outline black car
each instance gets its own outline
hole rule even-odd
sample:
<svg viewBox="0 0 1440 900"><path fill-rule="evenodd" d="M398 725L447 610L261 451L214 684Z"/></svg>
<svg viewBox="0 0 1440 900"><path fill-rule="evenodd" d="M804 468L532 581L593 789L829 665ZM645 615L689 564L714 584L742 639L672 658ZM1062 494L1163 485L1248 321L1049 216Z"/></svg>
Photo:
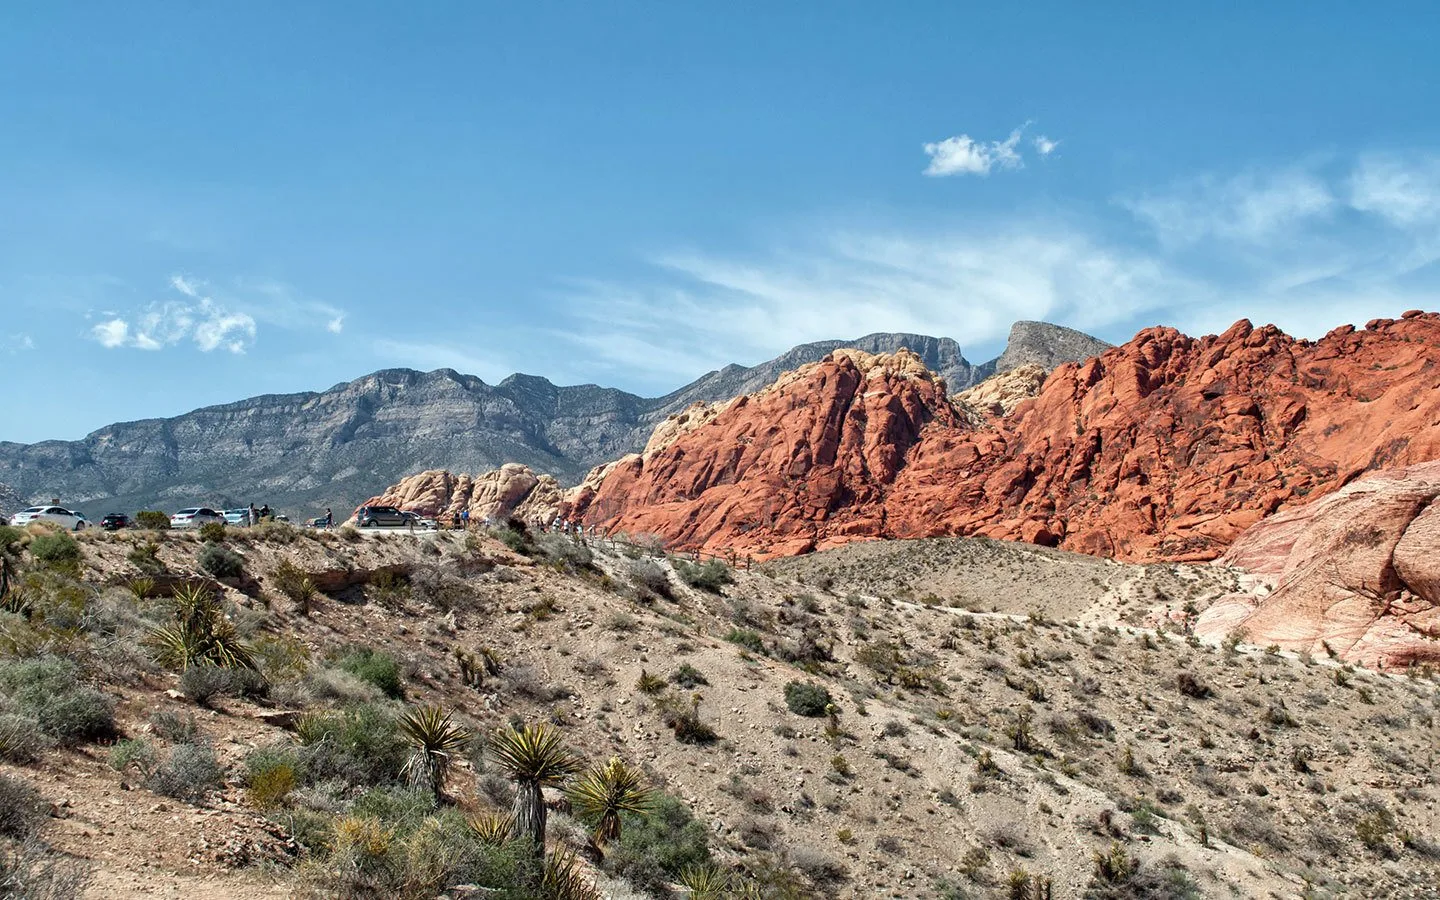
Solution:
<svg viewBox="0 0 1440 900"><path fill-rule="evenodd" d="M104 530L110 531L117 530L129 527L131 523L129 518L126 514L118 513L105 514L100 523L100 527Z"/></svg>
<svg viewBox="0 0 1440 900"><path fill-rule="evenodd" d="M402 526L408 524L407 514L394 507L382 506L367 506L358 508L355 514L355 520L360 527L390 526Z"/></svg>

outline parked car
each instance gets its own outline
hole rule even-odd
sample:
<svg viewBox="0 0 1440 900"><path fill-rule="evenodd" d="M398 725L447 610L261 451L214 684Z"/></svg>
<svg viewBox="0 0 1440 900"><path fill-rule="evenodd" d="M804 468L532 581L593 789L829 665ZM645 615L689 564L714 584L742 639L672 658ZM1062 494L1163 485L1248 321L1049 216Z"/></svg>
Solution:
<svg viewBox="0 0 1440 900"><path fill-rule="evenodd" d="M394 507L382 506L362 506L356 510L355 519L359 527L394 526L402 526L408 524L407 514Z"/></svg>
<svg viewBox="0 0 1440 900"><path fill-rule="evenodd" d="M231 525L244 526L251 524L250 517L250 513L248 508L238 508L238 509L223 510L223 516L227 524Z"/></svg>
<svg viewBox="0 0 1440 900"><path fill-rule="evenodd" d="M85 518L83 514L74 512L59 506L34 506L20 512L13 517L11 524L22 527L36 521L50 521L68 530L80 531L89 526L89 522Z"/></svg>
<svg viewBox="0 0 1440 900"><path fill-rule="evenodd" d="M100 526L103 530L110 531L118 530L126 528L130 526L130 520L127 514L120 513L108 513L100 520Z"/></svg>
<svg viewBox="0 0 1440 900"><path fill-rule="evenodd" d="M221 514L213 509L201 507L182 509L171 516L170 522L173 529L197 528L208 523L224 524L226 520Z"/></svg>

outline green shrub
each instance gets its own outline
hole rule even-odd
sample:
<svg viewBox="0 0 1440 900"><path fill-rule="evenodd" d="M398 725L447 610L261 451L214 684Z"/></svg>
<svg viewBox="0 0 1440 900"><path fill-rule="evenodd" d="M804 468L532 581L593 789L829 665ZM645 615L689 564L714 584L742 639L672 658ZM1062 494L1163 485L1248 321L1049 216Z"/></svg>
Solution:
<svg viewBox="0 0 1440 900"><path fill-rule="evenodd" d="M813 683L792 681L785 684L784 693L787 707L795 714L807 717L823 717L832 705L832 697L824 687Z"/></svg>
<svg viewBox="0 0 1440 900"><path fill-rule="evenodd" d="M612 847L604 863L605 869L628 880L637 888L661 896L669 895L669 885L687 870L695 870L712 864L708 829L694 817L688 807L674 796L658 794L648 815L622 814L621 840Z"/></svg>
<svg viewBox="0 0 1440 900"><path fill-rule="evenodd" d="M160 764L144 782L145 786L151 790L169 797L188 802L199 801L222 784L222 771L212 749L207 746L194 744L181 744L175 746L166 760Z"/></svg>
<svg viewBox="0 0 1440 900"><path fill-rule="evenodd" d="M692 689L709 683L705 676L697 669L688 663L684 663L668 678L671 683L686 689Z"/></svg>
<svg viewBox="0 0 1440 900"><path fill-rule="evenodd" d="M29 545L29 550L36 559L48 565L57 567L77 565L81 557L81 550L77 541L68 533L55 531L33 537Z"/></svg>
<svg viewBox="0 0 1440 900"><path fill-rule="evenodd" d="M245 787L250 804L260 809L271 809L282 805L289 794L298 784L301 765L295 752L289 748L273 747L254 750L245 759Z"/></svg>
<svg viewBox="0 0 1440 900"><path fill-rule="evenodd" d="M202 541L210 543L222 543L226 540L227 532L225 524L218 522L207 522L202 524L198 532L199 536Z"/></svg>
<svg viewBox="0 0 1440 900"><path fill-rule="evenodd" d="M633 584L643 592L668 599L674 596L669 576L664 567L652 559L646 558L630 560L627 566L629 577Z"/></svg>
<svg viewBox="0 0 1440 900"><path fill-rule="evenodd" d="M119 740L111 749L109 759L111 767L122 774L133 768L143 777L147 779L153 775L156 766L157 754L153 745L143 738Z"/></svg>
<svg viewBox="0 0 1440 900"><path fill-rule="evenodd" d="M240 554L219 543L205 543L197 554L197 560L202 570L217 578L236 578L243 572L244 558Z"/></svg>
<svg viewBox="0 0 1440 900"><path fill-rule="evenodd" d="M35 721L43 733L65 746L111 736L114 732L113 704L106 696L80 682L77 668L72 662L57 657L41 656L28 659L0 663L0 693L9 698L23 715Z"/></svg>
<svg viewBox="0 0 1440 900"><path fill-rule="evenodd" d="M386 696L395 699L404 699L404 688L399 664L392 656L369 647L357 647L348 651L334 662L335 667L352 674L376 687Z"/></svg>
<svg viewBox="0 0 1440 900"><path fill-rule="evenodd" d="M593 555L586 545L560 534L545 534L537 542L537 548L551 566L559 571L571 574L594 570Z"/></svg>
<svg viewBox="0 0 1440 900"><path fill-rule="evenodd" d="M127 554L127 560L146 575L155 575L163 573L166 569L165 564L159 559L158 554L161 545L153 541L138 542Z"/></svg>
<svg viewBox="0 0 1440 900"><path fill-rule="evenodd" d="M694 563L682 558L675 558L672 563L676 573L687 585L718 594L723 586L733 581L733 575L729 566L719 559L712 559L704 562Z"/></svg>
<svg viewBox="0 0 1440 900"><path fill-rule="evenodd" d="M168 530L170 526L170 517L162 511L152 510L142 510L135 515L135 522L141 528L151 530Z"/></svg>
<svg viewBox="0 0 1440 900"><path fill-rule="evenodd" d="M308 785L332 780L351 785L377 785L398 783L409 750L399 734L394 719L381 709L367 704L357 704L337 713L324 713L303 718L295 727L301 746L297 754L301 765L300 775Z"/></svg>
<svg viewBox="0 0 1440 900"><path fill-rule="evenodd" d="M200 738L198 725L194 716L190 712L180 713L164 708L153 711L149 719L153 732L164 740L174 744L185 744L198 743Z"/></svg>
<svg viewBox="0 0 1440 900"><path fill-rule="evenodd" d="M7 553L17 553L26 534L23 529L6 525L0 525L0 554Z"/></svg>

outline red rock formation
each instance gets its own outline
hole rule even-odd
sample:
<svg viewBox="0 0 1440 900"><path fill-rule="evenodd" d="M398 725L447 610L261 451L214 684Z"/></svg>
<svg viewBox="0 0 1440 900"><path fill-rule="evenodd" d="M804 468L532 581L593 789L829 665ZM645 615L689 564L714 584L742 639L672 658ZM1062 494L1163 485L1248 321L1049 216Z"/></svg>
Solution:
<svg viewBox="0 0 1440 900"><path fill-rule="evenodd" d="M560 508L563 497L559 484L550 475L537 475L524 465L509 464L478 475L454 474L444 470L430 470L410 476L361 504L392 506L426 516L452 518L465 509L469 509L472 520L481 521L487 518L501 519L515 514L528 521L537 518L551 520Z"/></svg>
<svg viewBox="0 0 1440 900"><path fill-rule="evenodd" d="M1273 590L1269 593L1237 595L1219 600L1202 614L1195 629L1204 636L1219 637L1240 628L1249 642L1321 654L1327 649L1346 661L1384 669L1402 668L1416 662L1440 662L1440 569L1436 564L1440 540L1440 461L1373 473L1317 501L1278 513L1245 531L1224 556L1224 562L1249 570Z"/></svg>
<svg viewBox="0 0 1440 900"><path fill-rule="evenodd" d="M1440 457L1440 315L1416 313L1336 330L1314 343L1242 321L1221 335L1194 339L1168 328L1153 328L1083 364L1068 364L1051 373L1037 397L1020 402L1009 415L978 426L907 353L880 357L843 351L786 375L765 391L741 399L648 458L634 456L616 465L573 508L588 521L631 532L656 532L680 546L779 555L868 538L967 533L1038 542L1125 559L1214 559L1246 528L1282 507L1333 491L1372 468L1418 462Z"/></svg>

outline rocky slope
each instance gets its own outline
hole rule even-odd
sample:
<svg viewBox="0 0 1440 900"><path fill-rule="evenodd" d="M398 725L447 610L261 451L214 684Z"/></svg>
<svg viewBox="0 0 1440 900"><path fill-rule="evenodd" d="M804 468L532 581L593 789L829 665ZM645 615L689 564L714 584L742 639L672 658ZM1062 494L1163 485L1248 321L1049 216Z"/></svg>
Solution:
<svg viewBox="0 0 1440 900"><path fill-rule="evenodd" d="M580 497L575 512L610 528L659 534L682 546L779 555L877 537L912 537L954 533L1013 538L1124 559L1204 560L1220 555L1241 531L1278 509L1336 490L1370 469L1440 459L1440 316L1414 311L1397 320L1375 320L1361 331L1347 325L1312 343L1242 321L1220 335L1193 339L1168 328L1153 328L1085 363L1063 365L1047 378L1038 396L978 425L951 402L941 382L892 357L861 367L853 355L835 354L739 402L648 459L632 458L614 466L591 496Z"/></svg>
<svg viewBox="0 0 1440 900"><path fill-rule="evenodd" d="M1206 609L1196 627L1199 633L1216 639L1237 631L1250 642L1317 654L1328 654L1372 668L1401 669L1416 663L1440 663L1440 571L1435 567L1440 540L1440 461L1375 472L1317 501L1277 513L1245 531L1224 556L1224 561L1258 576L1272 593L1234 593Z"/></svg>
<svg viewBox="0 0 1440 900"><path fill-rule="evenodd" d="M302 514L305 507L347 509L403 476L434 468L477 473L515 462L573 484L595 465L641 449L658 424L695 403L719 401L757 390L787 371L846 345L877 353L908 347L955 388L970 386L992 372L1000 360L977 366L966 361L954 340L907 334L874 334L852 341L829 341L799 346L773 360L753 367L728 366L662 398L647 398L593 385L558 387L542 377L516 374L495 385L445 369L424 373L399 368L377 372L319 393L261 396L176 417L110 425L74 442L53 441L24 445L0 441L0 480L13 485L22 501L55 496L96 516L112 509L128 511L147 506L169 509L198 502L224 507L255 501ZM1018 323L1015 342L1000 359L1016 363L1080 359L1108 346L1076 332L1039 323Z"/></svg>

